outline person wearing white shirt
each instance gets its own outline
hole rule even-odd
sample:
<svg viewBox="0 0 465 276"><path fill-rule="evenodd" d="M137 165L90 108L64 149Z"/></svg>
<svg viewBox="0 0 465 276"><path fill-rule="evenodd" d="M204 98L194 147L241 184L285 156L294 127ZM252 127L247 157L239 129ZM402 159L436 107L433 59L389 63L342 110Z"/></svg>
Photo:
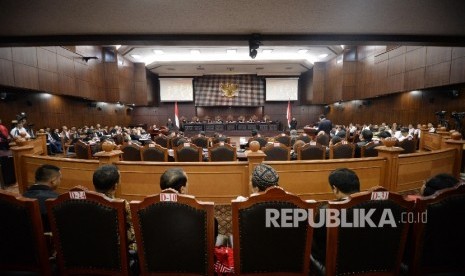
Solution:
<svg viewBox="0 0 465 276"><path fill-rule="evenodd" d="M427 128L428 126L428 130L430 133L434 133L436 131L432 123L428 123Z"/></svg>
<svg viewBox="0 0 465 276"><path fill-rule="evenodd" d="M17 123L16 127L11 130L10 132L10 136L14 139L15 139L20 136L21 133L25 133L26 134L25 138L28 139L32 138L31 137L27 132L28 131L24 128L22 123Z"/></svg>

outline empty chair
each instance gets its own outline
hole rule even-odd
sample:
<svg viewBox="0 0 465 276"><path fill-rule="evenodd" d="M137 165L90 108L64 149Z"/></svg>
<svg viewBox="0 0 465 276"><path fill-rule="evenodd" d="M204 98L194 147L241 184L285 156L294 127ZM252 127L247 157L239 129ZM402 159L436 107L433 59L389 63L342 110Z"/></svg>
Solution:
<svg viewBox="0 0 465 276"><path fill-rule="evenodd" d="M123 150L122 159L124 161L141 161L141 156L140 151L141 153L141 147L135 144L128 144L126 145L121 147L122 152Z"/></svg>
<svg viewBox="0 0 465 276"><path fill-rule="evenodd" d="M234 147L230 145L223 142L216 144L208 149L208 160L217 162L218 161L236 161L237 159L236 147Z"/></svg>
<svg viewBox="0 0 465 276"><path fill-rule="evenodd" d="M0 191L0 249L0 275L8 275L8 273L20 272L32 272L36 275L52 275L49 260L49 255L43 230L38 201L35 199L24 198L4 191ZM23 274L27 276L32 274Z"/></svg>
<svg viewBox="0 0 465 276"><path fill-rule="evenodd" d="M382 146L382 143L373 141L366 144L360 148L360 156L363 157L377 157L378 155L378 150L376 149L375 148L379 146Z"/></svg>
<svg viewBox="0 0 465 276"><path fill-rule="evenodd" d="M283 134L281 135L279 135L274 138L275 141L280 143L288 147L292 146L291 145L291 137L287 135Z"/></svg>
<svg viewBox="0 0 465 276"><path fill-rule="evenodd" d="M330 145L330 159L331 159L354 158L355 150L355 145L351 144L346 141L342 141L334 145Z"/></svg>
<svg viewBox="0 0 465 276"><path fill-rule="evenodd" d="M142 202L133 201L130 203L135 232L140 264L141 275L169 274L176 275L213 275L214 223L213 202L198 202L191 196L179 194L170 189L164 191L160 194L146 197Z"/></svg>
<svg viewBox="0 0 465 276"><path fill-rule="evenodd" d="M192 145L193 144L194 144L199 147L204 148L208 148L210 139L204 136L199 136L191 138Z"/></svg>
<svg viewBox="0 0 465 276"><path fill-rule="evenodd" d="M329 144L330 139L329 135L325 134L321 135L316 136L316 137L315 141L319 144L323 145L324 146L328 146Z"/></svg>
<svg viewBox="0 0 465 276"><path fill-rule="evenodd" d="M285 145L278 143L272 143L274 144L269 144L261 150L266 154L265 161L289 161L290 159L290 148L285 146Z"/></svg>
<svg viewBox="0 0 465 276"><path fill-rule="evenodd" d="M326 147L317 143L313 142L314 144L310 143L306 144L303 146L298 148L297 157L298 160L314 160L325 159L326 155Z"/></svg>
<svg viewBox="0 0 465 276"><path fill-rule="evenodd" d="M310 252L313 230L307 221L301 221L290 227L275 227L283 225L266 224L267 210L273 210L281 215L283 210L302 210L306 212L314 209L315 205L302 200L297 196L287 193L279 187L272 187L261 193L250 196L246 201L232 201L233 238L235 274L240 275L308 275L309 269ZM277 223L281 223L280 218Z"/></svg>
<svg viewBox="0 0 465 276"><path fill-rule="evenodd" d="M202 152L202 148L196 146L192 144L187 143L174 148L174 157L176 162L201 162L203 157Z"/></svg>
<svg viewBox="0 0 465 276"><path fill-rule="evenodd" d="M91 147L87 144L80 140L79 140L75 143L74 147L76 155L76 158L81 159L92 159Z"/></svg>
<svg viewBox="0 0 465 276"><path fill-rule="evenodd" d="M418 199L415 205L415 218L420 218L414 225L412 233L409 237L411 240L411 249L406 251L411 253L407 257L410 275L426 275L430 273L457 273L455 275L465 275L465 255L463 252L465 245L465 222L463 219L465 216L465 185L460 185L456 187L442 190L431 196Z"/></svg>
<svg viewBox="0 0 465 276"><path fill-rule="evenodd" d="M403 148L405 150L401 153L403 154L414 153L416 152L416 145L417 143L415 139L413 138L407 138L400 142L399 143L398 141L396 146Z"/></svg>
<svg viewBox="0 0 465 276"><path fill-rule="evenodd" d="M327 210L338 210L340 219L342 220L342 213L346 214L344 218L346 227L341 224L326 228L326 238L315 236L314 243L325 243L326 252L324 261L316 256L312 255L312 267L318 275L357 275L366 273L366 275L399 275L401 259L405 248L406 240L410 224L403 216L413 211L413 201L406 201L402 195L389 192L382 188L378 188L371 191L354 194L349 198L343 201L328 202ZM362 214L370 214L370 224L362 218ZM346 226L351 223L352 227ZM361 222L366 223L362 226Z"/></svg>
<svg viewBox="0 0 465 276"><path fill-rule="evenodd" d="M60 275L79 274L120 275L129 275L128 262L128 251L125 218L125 202L120 199L109 199L98 193L89 191L85 191L75 188L53 200L47 200L47 209L53 235L54 244L57 252L57 262Z"/></svg>
<svg viewBox="0 0 465 276"><path fill-rule="evenodd" d="M156 136L154 138L154 142L159 145L165 148L169 148L170 144L170 141L168 137L160 133Z"/></svg>
<svg viewBox="0 0 465 276"><path fill-rule="evenodd" d="M161 146L157 144L150 144L148 145L143 147L140 152L142 161L152 161L167 162L168 160L168 149Z"/></svg>

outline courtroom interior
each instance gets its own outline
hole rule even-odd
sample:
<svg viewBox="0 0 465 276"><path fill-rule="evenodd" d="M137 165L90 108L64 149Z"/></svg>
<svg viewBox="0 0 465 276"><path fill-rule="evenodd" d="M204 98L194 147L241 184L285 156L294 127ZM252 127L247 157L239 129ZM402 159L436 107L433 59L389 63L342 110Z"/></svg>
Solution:
<svg viewBox="0 0 465 276"><path fill-rule="evenodd" d="M156 1L42 1L1 1L0 7L0 275L28 275L452 275L465 275L465 220L465 125L465 2L453 0L374 1L314 0L225 1L202 0ZM347 217L350 227L312 224L326 211L374 213L368 228L356 213Z"/></svg>

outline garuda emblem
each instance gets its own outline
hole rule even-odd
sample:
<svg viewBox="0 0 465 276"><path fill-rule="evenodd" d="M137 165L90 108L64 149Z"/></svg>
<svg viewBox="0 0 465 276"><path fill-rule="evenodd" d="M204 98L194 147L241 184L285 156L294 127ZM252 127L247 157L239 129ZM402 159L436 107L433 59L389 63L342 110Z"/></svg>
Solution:
<svg viewBox="0 0 465 276"><path fill-rule="evenodd" d="M238 96L238 84L232 83L220 83L220 89L223 93L223 97L224 96L231 98L237 96Z"/></svg>

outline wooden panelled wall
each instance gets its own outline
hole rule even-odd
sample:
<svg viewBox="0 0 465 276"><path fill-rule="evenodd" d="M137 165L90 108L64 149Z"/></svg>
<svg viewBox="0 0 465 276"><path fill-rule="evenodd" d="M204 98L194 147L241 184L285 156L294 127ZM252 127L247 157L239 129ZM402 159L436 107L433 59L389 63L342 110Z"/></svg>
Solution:
<svg viewBox="0 0 465 276"><path fill-rule="evenodd" d="M348 49L343 58L340 56L325 63L315 63L314 70L314 88L312 104L329 104L340 100L345 101L370 98L407 91L423 89L465 83L465 47L434 47L404 46L389 48L385 46L360 46L355 49ZM346 58L346 54L350 54L351 58Z"/></svg>
<svg viewBox="0 0 465 276"><path fill-rule="evenodd" d="M0 118L9 129L11 120L16 119L16 115L22 112L26 112L28 116L28 123L34 123L34 129L37 130L46 126L53 128L61 128L63 125L80 127L86 125L90 126L99 123L103 126L122 125L126 125L130 124L131 120L130 112L127 107L114 104L109 104L99 103L95 106L90 106L88 101L72 97L52 95L44 93L32 92L17 92L16 98L7 98L6 101L0 101Z"/></svg>
<svg viewBox="0 0 465 276"><path fill-rule="evenodd" d="M148 86L145 65L141 63L133 63L114 52L113 48L104 48L96 46L89 46L63 47L58 46L54 47L8 47L0 48L0 85L50 93L57 95L69 95L96 101L116 102L120 101L126 103L140 105L147 105L152 97ZM83 56L92 57L97 57L97 59L91 59L86 62L82 58Z"/></svg>
<svg viewBox="0 0 465 276"><path fill-rule="evenodd" d="M446 118L453 127L455 121L449 118L452 111L461 112L465 112L465 86L456 87L459 93L458 97L453 97L450 89L445 88L441 89L412 91L379 97L369 100L358 100L343 102L340 104L331 104L328 116L334 123L344 124L355 123L374 123L378 124L382 122L391 123L395 122L399 124L420 123L424 124L428 122L437 124L437 119L435 112L444 110L448 112Z"/></svg>

